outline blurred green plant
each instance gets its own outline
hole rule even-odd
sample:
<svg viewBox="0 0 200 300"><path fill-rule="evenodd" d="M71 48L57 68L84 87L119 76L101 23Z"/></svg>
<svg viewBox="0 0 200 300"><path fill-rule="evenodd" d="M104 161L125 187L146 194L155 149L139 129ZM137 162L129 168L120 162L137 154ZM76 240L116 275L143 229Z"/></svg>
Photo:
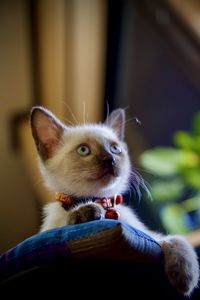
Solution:
<svg viewBox="0 0 200 300"><path fill-rule="evenodd" d="M200 112L197 112L194 117L191 132L181 131L174 132L173 139L174 147L157 147L143 152L140 157L140 164L155 177L150 181L152 197L153 197L154 203L160 207L160 214L161 220L166 230L170 233L186 233L196 227L200 226ZM186 191L189 190L192 198L187 199Z"/></svg>

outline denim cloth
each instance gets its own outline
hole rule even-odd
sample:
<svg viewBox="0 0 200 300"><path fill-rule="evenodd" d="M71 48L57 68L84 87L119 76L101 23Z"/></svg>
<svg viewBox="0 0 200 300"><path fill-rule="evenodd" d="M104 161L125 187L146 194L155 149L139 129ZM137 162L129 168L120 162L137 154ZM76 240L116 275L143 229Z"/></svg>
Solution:
<svg viewBox="0 0 200 300"><path fill-rule="evenodd" d="M82 241L87 241L87 247L81 250L83 257L87 256L87 249L89 244L90 252L94 249L99 247L100 251L97 256L101 259L101 249L105 249L106 244L109 244L108 250L104 250L104 257L111 258L112 256L111 251L118 249L120 259L127 260L132 252L131 258L133 261L139 252L141 260L148 258L148 261L157 262L162 261L162 252L158 243L146 234L119 221L106 219L74 225L69 225L49 230L35 235L23 241L0 256L0 280L2 281L10 276L29 269L43 265L76 257L74 243L76 246L76 252L82 245ZM115 231L115 236L111 233ZM108 231L110 239L108 239Z"/></svg>

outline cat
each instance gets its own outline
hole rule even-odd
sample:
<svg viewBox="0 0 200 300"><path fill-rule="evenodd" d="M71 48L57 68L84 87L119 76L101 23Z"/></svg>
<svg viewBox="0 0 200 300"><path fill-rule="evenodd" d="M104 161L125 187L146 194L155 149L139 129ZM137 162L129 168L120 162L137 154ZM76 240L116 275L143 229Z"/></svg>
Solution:
<svg viewBox="0 0 200 300"><path fill-rule="evenodd" d="M132 169L127 146L124 141L125 121L125 111L120 108L115 110L109 115L104 123L94 124L87 124L72 126L68 126L64 124L52 113L48 110L40 106L36 106L32 108L30 115L30 121L33 137L37 148L39 165L41 173L46 184L50 190L58 193L58 200L45 206L44 211L44 219L41 227L41 231L70 224L71 225L94 220L97 220L105 217L105 210L101 204L92 200L94 199L111 197L115 195L123 194L129 187L131 182L138 193L140 193L140 187L145 187L144 181L140 175ZM168 278L171 283L178 291L187 296L191 294L194 289L198 285L199 273L199 268L197 256L192 246L183 236L170 235L166 236L149 230L139 219L131 208L122 204L118 204L117 209L120 215L119 220L128 224L140 230L153 237L160 245L163 251L165 259L165 268ZM63 198L74 202L62 202Z"/></svg>

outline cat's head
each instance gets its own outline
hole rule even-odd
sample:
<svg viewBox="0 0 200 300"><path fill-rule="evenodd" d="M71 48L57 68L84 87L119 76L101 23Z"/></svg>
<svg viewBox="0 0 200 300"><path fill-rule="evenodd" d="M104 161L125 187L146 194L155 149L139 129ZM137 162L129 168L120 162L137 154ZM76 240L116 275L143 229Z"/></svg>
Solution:
<svg viewBox="0 0 200 300"><path fill-rule="evenodd" d="M121 109L114 110L102 124L85 124L77 126L69 126L65 125L60 121L49 111L41 107L33 107L30 118L32 131L38 153L41 172L44 180L48 187L53 191L67 194L78 197L106 197L123 192L128 188L131 169L129 157L126 144L123 140L124 136L125 120L125 112Z"/></svg>

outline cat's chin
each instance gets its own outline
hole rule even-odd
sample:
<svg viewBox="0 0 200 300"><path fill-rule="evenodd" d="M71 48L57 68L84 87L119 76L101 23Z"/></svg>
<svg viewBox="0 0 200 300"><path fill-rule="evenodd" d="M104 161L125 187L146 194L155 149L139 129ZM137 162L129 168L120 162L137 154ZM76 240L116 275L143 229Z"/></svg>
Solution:
<svg viewBox="0 0 200 300"><path fill-rule="evenodd" d="M107 172L107 171L102 173L95 176L94 176L90 178L88 178L88 181L94 182L98 183L97 182L102 186L105 186L111 183L113 183L117 180L116 179L120 177L120 174L119 173L115 173Z"/></svg>
<svg viewBox="0 0 200 300"><path fill-rule="evenodd" d="M117 181L118 183L121 177L118 175L119 176L114 176L111 174L106 173L106 174L100 176L95 178L93 177L90 181L90 183L93 182L93 186L95 186L95 190L92 191L92 194L90 190L90 196L98 196L102 197L107 196L111 196L115 194L118 187L117 184L118 186Z"/></svg>

